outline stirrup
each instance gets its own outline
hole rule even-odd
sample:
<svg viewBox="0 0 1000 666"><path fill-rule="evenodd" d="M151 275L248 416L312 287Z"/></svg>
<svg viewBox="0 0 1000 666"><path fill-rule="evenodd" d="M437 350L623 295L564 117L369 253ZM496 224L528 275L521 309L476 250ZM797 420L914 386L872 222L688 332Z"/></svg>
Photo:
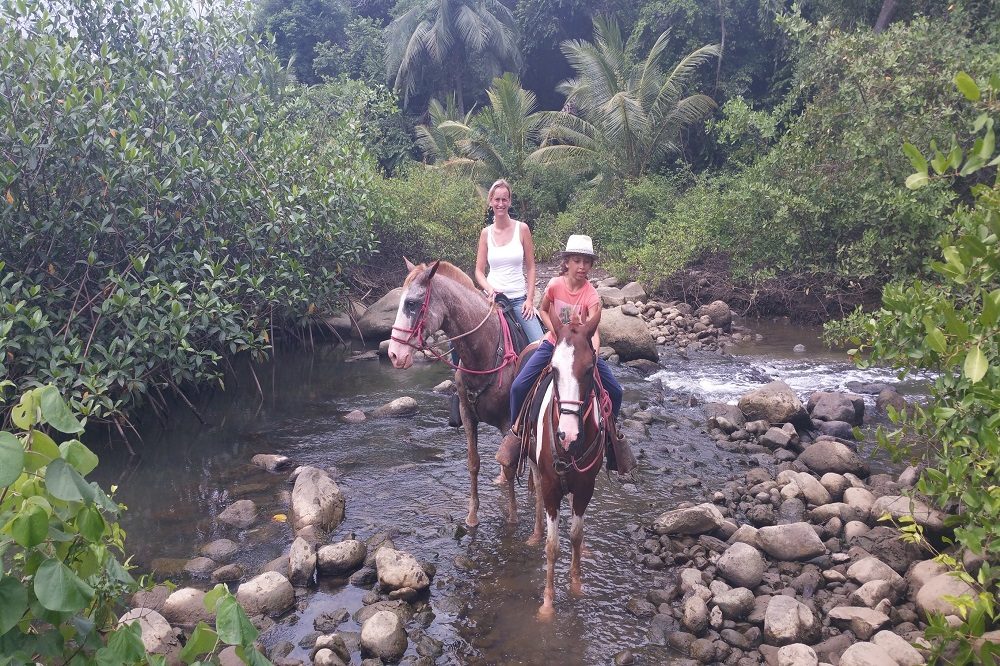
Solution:
<svg viewBox="0 0 1000 666"><path fill-rule="evenodd" d="M452 393L449 399L449 411L448 426L456 428L461 427L463 424L460 405L460 399L458 393Z"/></svg>

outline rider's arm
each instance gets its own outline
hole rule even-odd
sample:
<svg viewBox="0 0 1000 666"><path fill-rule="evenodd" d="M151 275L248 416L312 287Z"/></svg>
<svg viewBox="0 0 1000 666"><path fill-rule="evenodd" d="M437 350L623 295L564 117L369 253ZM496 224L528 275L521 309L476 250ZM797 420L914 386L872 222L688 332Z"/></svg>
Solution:
<svg viewBox="0 0 1000 666"><path fill-rule="evenodd" d="M552 331L553 327L550 312L550 308L552 304L548 287L543 294L543 297L539 307L539 315L542 323L547 330Z"/></svg>
<svg viewBox="0 0 1000 666"><path fill-rule="evenodd" d="M588 323L592 318L596 318L598 322L598 327L601 318L602 310L602 303L598 300L597 302L592 304L588 310ZM596 328L592 338L592 342L595 350L600 349L600 339L599 328Z"/></svg>
<svg viewBox="0 0 1000 666"><path fill-rule="evenodd" d="M530 230L526 224L521 225L522 233L521 237L523 250L523 258L526 276L526 298L523 308L523 315L527 318L531 318L534 313L535 283L536 275L536 270L534 249L532 235Z"/></svg>

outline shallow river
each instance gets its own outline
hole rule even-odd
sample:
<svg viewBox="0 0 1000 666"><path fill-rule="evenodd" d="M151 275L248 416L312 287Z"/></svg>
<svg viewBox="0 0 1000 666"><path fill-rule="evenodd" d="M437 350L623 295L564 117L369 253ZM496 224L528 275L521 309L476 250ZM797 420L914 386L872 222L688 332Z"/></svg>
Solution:
<svg viewBox="0 0 1000 666"><path fill-rule="evenodd" d="M626 610L627 600L651 587L654 574L634 564L632 531L680 501L703 499L749 464L745 457L721 452L704 432L702 407L686 407L692 395L699 401L730 401L769 378L786 380L803 398L812 390L844 388L848 381L898 383L891 371L856 371L843 354L823 350L816 329L751 322L764 340L736 348L736 356L662 354L663 371L645 380L626 368L617 373L626 391L625 402L659 414L647 441L635 442L641 470L636 484L621 484L601 474L585 526L584 598L567 596L569 547L564 519L562 556L557 571L556 620L548 626L534 620L544 582L544 549L524 545L533 518L533 500L519 487L520 523L511 529L502 519L502 490L489 482L497 469L492 457L500 437L494 428L479 428L482 458L480 527L468 533L464 526L468 479L463 431L447 427L447 402L430 389L451 374L440 364L418 364L407 371L395 371L387 362L374 359L345 362L351 353L338 347L284 354L257 373L266 397L262 400L249 373L229 378L227 390L213 394L198 404L207 426L178 406L165 427L154 422L141 428L140 457L128 458L121 447L98 449L102 462L95 475L102 485L118 484L117 499L130 507L124 518L129 548L141 570L147 570L155 558L191 558L202 544L224 536L245 545L237 559L249 573L280 554L293 540L289 524L269 520L275 514L286 513L289 490L285 474L270 475L249 464L255 453L281 453L300 463L337 470L337 481L347 498L347 518L332 539L352 533L363 539L383 530L391 533L396 546L438 566L430 598L435 617L427 633L445 644L439 663L607 664L618 651L630 647L644 663L670 663L673 657L666 648L647 643L648 620L634 618ZM267 633L268 642L286 639L295 643L312 629L315 615L340 608L356 612L366 589L321 583L296 623ZM353 409L368 411L405 394L414 397L422 406L417 416L344 424L339 417ZM216 523L214 517L236 499L254 499L261 517L256 527L241 532ZM902 393L918 393L918 383L899 387ZM350 619L339 629L356 632L360 627ZM806 353L791 353L798 343L806 345ZM309 656L298 647L290 656Z"/></svg>

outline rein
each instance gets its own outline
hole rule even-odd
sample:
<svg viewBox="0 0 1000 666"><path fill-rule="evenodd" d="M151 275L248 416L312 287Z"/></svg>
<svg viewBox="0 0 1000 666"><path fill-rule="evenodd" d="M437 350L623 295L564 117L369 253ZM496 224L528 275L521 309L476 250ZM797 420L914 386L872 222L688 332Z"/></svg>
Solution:
<svg viewBox="0 0 1000 666"><path fill-rule="evenodd" d="M501 329L501 345L498 349L498 366L491 369L485 370L474 370L454 364L449 358L439 353L432 347L425 344L427 315L431 294L431 281L429 280L426 287L424 299L414 324L412 328L392 327L393 332L398 331L408 334L406 338L400 338L394 334L389 338L419 351L430 352L437 360L443 362L452 368L473 375L490 375L501 372L505 368L517 361L517 355L514 350L510 330L506 320L502 313L492 304L484 318L475 328L445 340L448 344L474 333L482 327L495 311L499 318ZM416 345L411 341L416 337Z"/></svg>

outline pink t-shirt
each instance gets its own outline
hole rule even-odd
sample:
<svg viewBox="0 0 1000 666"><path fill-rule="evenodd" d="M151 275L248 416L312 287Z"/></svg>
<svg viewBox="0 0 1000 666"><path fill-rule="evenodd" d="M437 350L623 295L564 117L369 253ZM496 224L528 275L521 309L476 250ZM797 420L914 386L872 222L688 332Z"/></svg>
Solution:
<svg viewBox="0 0 1000 666"><path fill-rule="evenodd" d="M595 304L600 305L600 297L593 285L588 282L576 293L571 293L564 276L551 278L545 290L545 295L550 303L549 313L551 317L558 317L564 324L569 322L572 316L582 317L584 313L589 311ZM546 335L545 339L554 345L556 341L555 334L550 330Z"/></svg>

